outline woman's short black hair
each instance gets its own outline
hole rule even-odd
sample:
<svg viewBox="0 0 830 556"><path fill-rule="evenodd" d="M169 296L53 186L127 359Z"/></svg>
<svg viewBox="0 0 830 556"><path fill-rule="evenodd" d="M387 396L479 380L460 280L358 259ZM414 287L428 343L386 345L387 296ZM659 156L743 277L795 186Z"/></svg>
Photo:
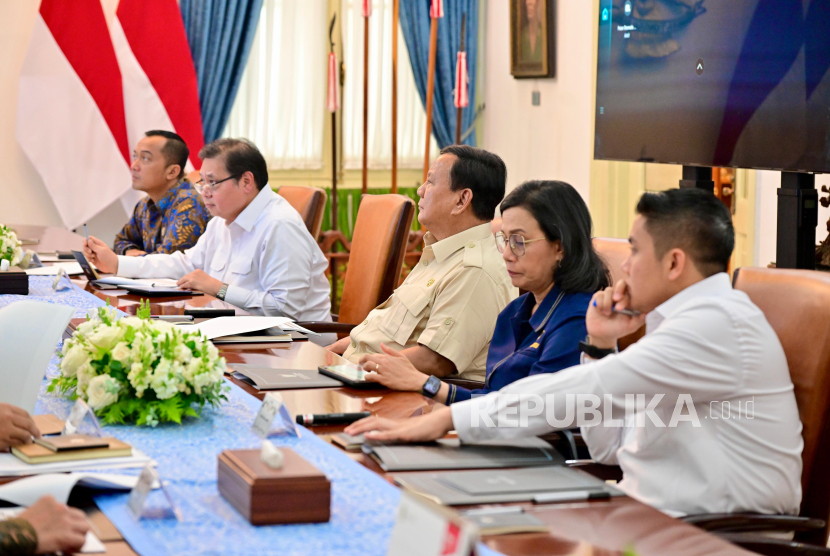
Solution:
<svg viewBox="0 0 830 556"><path fill-rule="evenodd" d="M587 292L592 293L605 288L611 284L611 278L607 267L594 249L591 236L592 222L588 208L579 193L569 184L559 181L527 181L509 193L501 204L501 213L511 208L520 207L531 213L538 223L549 241L560 241L564 254L563 259L554 271L554 282L565 293Z"/></svg>

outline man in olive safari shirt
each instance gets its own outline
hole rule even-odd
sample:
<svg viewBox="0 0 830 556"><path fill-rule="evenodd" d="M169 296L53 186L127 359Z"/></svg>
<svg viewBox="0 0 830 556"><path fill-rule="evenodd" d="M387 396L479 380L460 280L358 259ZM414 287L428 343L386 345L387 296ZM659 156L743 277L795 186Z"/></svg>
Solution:
<svg viewBox="0 0 830 556"><path fill-rule="evenodd" d="M419 189L419 222L428 230L421 260L391 297L370 313L365 321L353 329L349 337L341 339L328 348L354 362L367 353L381 353L381 344L402 352L422 372L440 377L454 376L472 380L484 381L487 353L497 316L518 293L512 285L502 258L497 250L490 223L505 193L506 167L499 157L486 151L467 146L454 145L443 149L428 174L427 180Z"/></svg>

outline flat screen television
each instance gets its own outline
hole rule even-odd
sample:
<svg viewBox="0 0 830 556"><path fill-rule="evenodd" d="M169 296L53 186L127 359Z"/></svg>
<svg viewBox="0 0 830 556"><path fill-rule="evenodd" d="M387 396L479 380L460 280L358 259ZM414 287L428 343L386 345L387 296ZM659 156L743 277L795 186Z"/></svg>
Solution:
<svg viewBox="0 0 830 556"><path fill-rule="evenodd" d="M830 0L600 0L596 98L595 159L670 163L699 166L755 168L826 173L830 170Z"/></svg>

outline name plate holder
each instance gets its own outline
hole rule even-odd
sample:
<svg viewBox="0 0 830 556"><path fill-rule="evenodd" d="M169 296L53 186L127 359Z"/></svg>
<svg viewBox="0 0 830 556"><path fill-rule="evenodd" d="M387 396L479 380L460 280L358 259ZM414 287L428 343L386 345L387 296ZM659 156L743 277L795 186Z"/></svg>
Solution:
<svg viewBox="0 0 830 556"><path fill-rule="evenodd" d="M128 509L134 520L138 521L142 519L167 519L172 515L179 522L183 521L182 514L174 502L165 484L161 479L156 469L149 464L143 468L135 487L131 491L128 502ZM149 494L157 485L161 488L169 507L147 507L146 504Z"/></svg>
<svg viewBox="0 0 830 556"><path fill-rule="evenodd" d="M78 398L65 422L61 435L70 435L78 433L84 423L89 423L91 426L85 427L85 431L80 431L85 434L89 434L93 436L102 437L103 435L99 422L93 411L83 399Z"/></svg>
<svg viewBox="0 0 830 556"><path fill-rule="evenodd" d="M256 435L263 439L281 436L291 436L300 438L301 434L290 414L286 406L282 397L279 393L269 393L264 396L263 402L256 416L251 429ZM274 420L279 415L279 424L274 428Z"/></svg>
<svg viewBox="0 0 830 556"><path fill-rule="evenodd" d="M396 521L392 532L387 556L473 556L477 554L476 548L479 538L478 528L472 523L463 519L455 512L428 499L402 491Z"/></svg>

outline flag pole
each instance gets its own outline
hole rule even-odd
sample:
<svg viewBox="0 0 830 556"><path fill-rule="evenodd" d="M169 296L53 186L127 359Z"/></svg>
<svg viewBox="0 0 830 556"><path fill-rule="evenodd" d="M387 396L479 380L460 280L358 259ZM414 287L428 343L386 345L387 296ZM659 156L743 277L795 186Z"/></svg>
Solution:
<svg viewBox="0 0 830 556"><path fill-rule="evenodd" d="M397 92L398 82L398 37L399 15L399 0L393 0L392 27L392 80L391 84L392 92L392 120L391 157L391 193L397 193L397 108L398 96Z"/></svg>
<svg viewBox="0 0 830 556"><path fill-rule="evenodd" d="M423 181L426 181L430 164L430 146L432 130L432 119L435 71L437 44L438 18L443 17L443 0L432 0L430 10L430 35L429 56L427 89L426 112L426 132L423 177Z"/></svg>
<svg viewBox="0 0 830 556"><path fill-rule="evenodd" d="M330 26L329 36L330 42L328 98L328 108L331 114L332 146L332 174L331 197L331 230L338 230L337 187L338 160L337 155L337 122L336 113L338 105L337 90L337 82L339 75L334 47L333 32L336 20L336 13L332 18Z"/></svg>
<svg viewBox="0 0 830 556"><path fill-rule="evenodd" d="M462 118L464 103L462 102L463 94L462 88L466 88L466 83L463 77L466 72L466 67L459 67L457 72L456 81L456 91L455 98L457 99L456 106L457 108L455 144L461 144L462 126ZM458 64L462 63L466 64L466 60L464 56L466 50L465 45L466 21L466 14L462 14L461 30L460 37L459 53L460 53Z"/></svg>
<svg viewBox="0 0 830 556"><path fill-rule="evenodd" d="M363 145L362 168L362 194L366 194L368 187L368 106L369 62L369 19L371 15L372 7L372 0L364 0L363 8L364 26L364 55L363 110Z"/></svg>

